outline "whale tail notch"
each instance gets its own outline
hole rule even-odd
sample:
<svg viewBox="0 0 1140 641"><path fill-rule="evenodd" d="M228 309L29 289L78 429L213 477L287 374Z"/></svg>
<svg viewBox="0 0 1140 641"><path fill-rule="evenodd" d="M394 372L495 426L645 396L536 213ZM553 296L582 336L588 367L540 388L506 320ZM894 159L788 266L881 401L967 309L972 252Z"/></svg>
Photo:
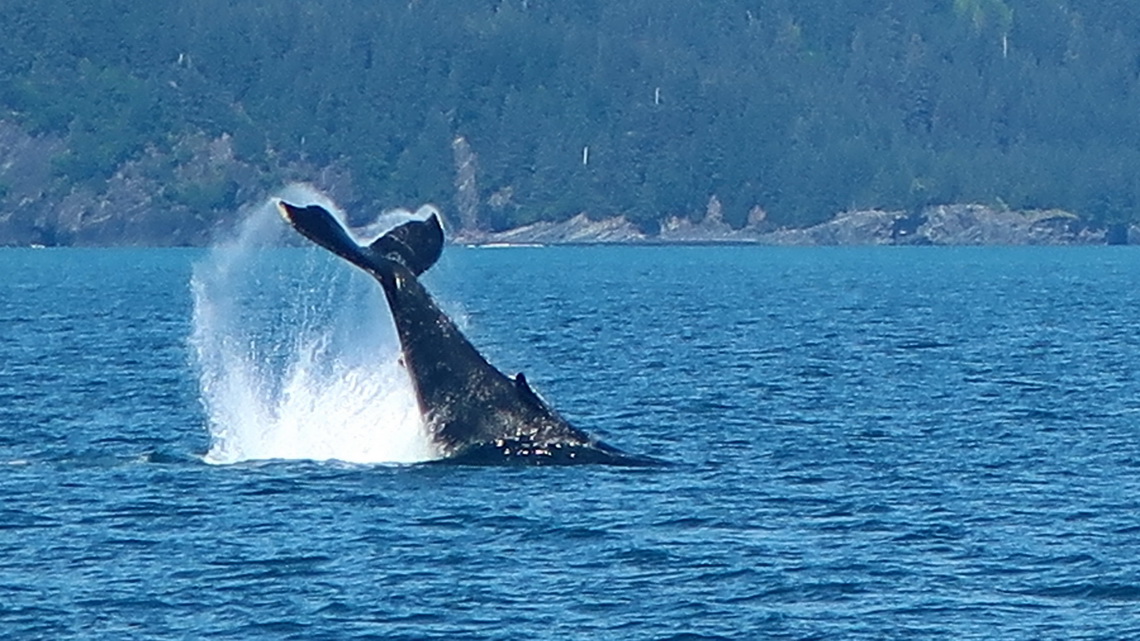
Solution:
<svg viewBox="0 0 1140 641"><path fill-rule="evenodd" d="M318 205L300 207L278 200L278 208L283 218L308 239L367 271L375 270L383 260L401 264L418 276L432 266L438 259L442 252L444 237L438 215L434 214L424 221L414 220L400 225L386 233L366 247L359 245L348 233L340 222L329 211Z"/></svg>

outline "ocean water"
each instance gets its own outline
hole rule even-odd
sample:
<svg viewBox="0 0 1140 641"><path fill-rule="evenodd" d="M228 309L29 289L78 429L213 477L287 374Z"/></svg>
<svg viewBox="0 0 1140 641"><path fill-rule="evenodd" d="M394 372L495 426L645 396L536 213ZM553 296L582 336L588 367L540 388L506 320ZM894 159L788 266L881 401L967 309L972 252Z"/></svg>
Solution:
<svg viewBox="0 0 1140 641"><path fill-rule="evenodd" d="M432 456L408 403L379 289L317 250L263 248L235 255L197 250L0 250L0 637L7 639L1125 639L1140 636L1140 252L1129 248L903 248L601 247L478 249L450 247L425 281L493 363L526 376L567 418L618 447L669 461L661 467L472 468L418 463Z"/></svg>

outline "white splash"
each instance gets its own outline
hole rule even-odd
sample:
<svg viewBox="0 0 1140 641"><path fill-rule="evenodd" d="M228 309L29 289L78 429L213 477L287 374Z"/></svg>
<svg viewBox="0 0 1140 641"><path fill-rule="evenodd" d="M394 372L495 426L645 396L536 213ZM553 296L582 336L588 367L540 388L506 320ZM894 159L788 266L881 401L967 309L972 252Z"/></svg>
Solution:
<svg viewBox="0 0 1140 641"><path fill-rule="evenodd" d="M193 330L190 341L198 369L202 399L207 415L212 445L204 460L218 464L267 459L337 460L356 463L411 463L439 457L424 430L407 375L398 364L399 346L382 291L373 279L322 249L280 248L283 239L296 232L280 221L273 198L248 213L235 240L215 246L194 268L191 286L194 300ZM277 196L298 205L319 204L345 218L328 198L305 185L291 185ZM386 218L404 221L406 212Z"/></svg>

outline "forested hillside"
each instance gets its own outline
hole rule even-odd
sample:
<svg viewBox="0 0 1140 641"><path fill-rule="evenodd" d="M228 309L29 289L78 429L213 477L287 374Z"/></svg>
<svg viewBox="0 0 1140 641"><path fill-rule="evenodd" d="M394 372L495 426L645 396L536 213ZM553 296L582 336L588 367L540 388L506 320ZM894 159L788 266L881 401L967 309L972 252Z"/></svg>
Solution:
<svg viewBox="0 0 1140 641"><path fill-rule="evenodd" d="M9 161L0 173L0 211L16 222L26 209L58 207L78 194L105 196L109 179L137 174L162 187L145 202L150 216L189 216L208 227L291 178L322 180L350 207L375 208L435 202L457 217L456 156L476 170L464 205L494 230L542 219L621 214L649 229L669 215L701 216L715 193L730 224L740 225L756 206L779 225L803 226L851 208L914 209L928 204L982 202L1017 208L1064 208L1095 224L1134 220L1140 198L1140 4L1123 0L469 0L154 0L4 0L0 5L0 120L15 126L46 158L41 172L20 175ZM52 224L42 210L32 227ZM225 150L207 158L222 140Z"/></svg>

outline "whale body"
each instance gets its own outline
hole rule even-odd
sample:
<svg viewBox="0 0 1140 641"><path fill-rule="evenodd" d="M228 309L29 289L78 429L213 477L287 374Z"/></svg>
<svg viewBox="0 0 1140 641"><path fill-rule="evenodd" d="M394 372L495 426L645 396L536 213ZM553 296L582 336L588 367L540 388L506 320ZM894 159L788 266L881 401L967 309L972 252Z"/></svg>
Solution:
<svg viewBox="0 0 1140 641"><path fill-rule="evenodd" d="M466 338L451 319L441 311L417 277L433 265L442 253L444 238L441 224L435 213L426 220L404 223L367 245L359 245L331 213L319 205L297 206L278 200L278 208L284 218L305 237L372 275L381 285L391 312L401 346L401 362L408 372L427 431L445 461L475 464L556 464L593 463L631 465L653 463L651 459L629 455L575 428L534 392L522 372L510 378L491 365Z"/></svg>

